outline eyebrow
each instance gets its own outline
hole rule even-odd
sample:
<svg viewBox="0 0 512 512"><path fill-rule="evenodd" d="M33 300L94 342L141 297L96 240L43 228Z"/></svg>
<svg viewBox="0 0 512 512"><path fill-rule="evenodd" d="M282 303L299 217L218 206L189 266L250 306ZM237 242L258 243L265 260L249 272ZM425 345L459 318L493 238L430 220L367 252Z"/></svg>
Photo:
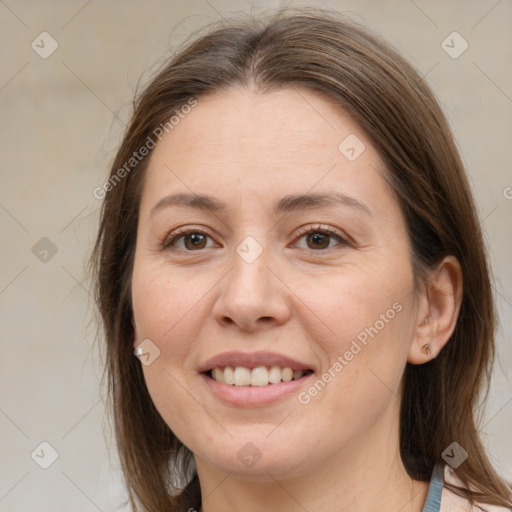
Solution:
<svg viewBox="0 0 512 512"><path fill-rule="evenodd" d="M274 214L285 213L296 210L301 210L338 205L346 206L357 210L368 215L372 216L371 210L366 204L354 198L336 192L327 194L316 193L296 194L286 195L273 205ZM174 206L219 212L228 210L226 204L211 196L204 194L182 193L178 193L163 197L150 209L149 216L153 215L155 212L164 208Z"/></svg>

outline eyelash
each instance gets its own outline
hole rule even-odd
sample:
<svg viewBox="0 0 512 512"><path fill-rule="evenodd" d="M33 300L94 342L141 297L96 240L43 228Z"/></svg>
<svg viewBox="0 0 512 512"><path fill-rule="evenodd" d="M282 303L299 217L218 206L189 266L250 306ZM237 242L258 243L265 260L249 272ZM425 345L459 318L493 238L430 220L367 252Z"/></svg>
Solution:
<svg viewBox="0 0 512 512"><path fill-rule="evenodd" d="M328 226L315 225L300 229L295 240L297 240L311 233L320 233L336 239L339 243L334 247L323 249L304 249L314 253L329 252L339 246L346 246L350 244L338 231ZM186 249L176 249L173 245L180 239L191 234L200 234L212 238L208 233L201 229L197 228L179 228L168 236L162 245L162 249L171 251L182 250L189 253L198 252L205 249L190 250Z"/></svg>

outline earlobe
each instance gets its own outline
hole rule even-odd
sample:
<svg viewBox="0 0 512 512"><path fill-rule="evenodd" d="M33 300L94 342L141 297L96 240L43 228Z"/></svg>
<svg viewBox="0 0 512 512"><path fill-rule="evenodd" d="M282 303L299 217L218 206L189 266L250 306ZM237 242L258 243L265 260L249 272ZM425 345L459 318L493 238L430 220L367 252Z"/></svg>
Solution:
<svg viewBox="0 0 512 512"><path fill-rule="evenodd" d="M416 327L414 335L411 344L408 357L408 362L412 364L420 365L428 362L437 356L436 346L433 342L433 334L432 329L433 325L429 316L426 316Z"/></svg>
<svg viewBox="0 0 512 512"><path fill-rule="evenodd" d="M435 358L449 340L455 328L462 300L463 281L460 264L455 256L447 256L430 275L425 285L422 300L422 307L418 308L419 313L408 356L408 362L415 364L423 364Z"/></svg>

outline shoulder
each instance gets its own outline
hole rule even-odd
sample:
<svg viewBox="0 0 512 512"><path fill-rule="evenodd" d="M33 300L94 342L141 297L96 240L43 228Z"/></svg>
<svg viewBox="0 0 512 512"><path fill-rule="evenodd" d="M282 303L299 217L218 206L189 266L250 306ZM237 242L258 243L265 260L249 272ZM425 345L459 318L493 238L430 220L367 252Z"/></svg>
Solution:
<svg viewBox="0 0 512 512"><path fill-rule="evenodd" d="M441 497L441 503L440 512L506 512L510 510L508 508L492 505L488 505L486 504L479 507L475 505L471 506L468 500L452 492L443 486ZM457 477L454 471L448 466L444 466L444 480L448 483L460 486L464 486L462 483Z"/></svg>

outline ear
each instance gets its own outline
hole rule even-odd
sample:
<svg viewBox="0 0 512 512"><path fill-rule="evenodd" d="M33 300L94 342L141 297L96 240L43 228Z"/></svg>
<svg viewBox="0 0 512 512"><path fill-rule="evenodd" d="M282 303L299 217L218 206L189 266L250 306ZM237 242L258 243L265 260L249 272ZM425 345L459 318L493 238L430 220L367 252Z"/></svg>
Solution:
<svg viewBox="0 0 512 512"><path fill-rule="evenodd" d="M424 286L420 296L415 328L408 356L408 362L415 364L423 364L436 357L448 341L454 331L460 309L462 299L463 281L461 268L458 260L453 256L447 256L431 274Z"/></svg>

